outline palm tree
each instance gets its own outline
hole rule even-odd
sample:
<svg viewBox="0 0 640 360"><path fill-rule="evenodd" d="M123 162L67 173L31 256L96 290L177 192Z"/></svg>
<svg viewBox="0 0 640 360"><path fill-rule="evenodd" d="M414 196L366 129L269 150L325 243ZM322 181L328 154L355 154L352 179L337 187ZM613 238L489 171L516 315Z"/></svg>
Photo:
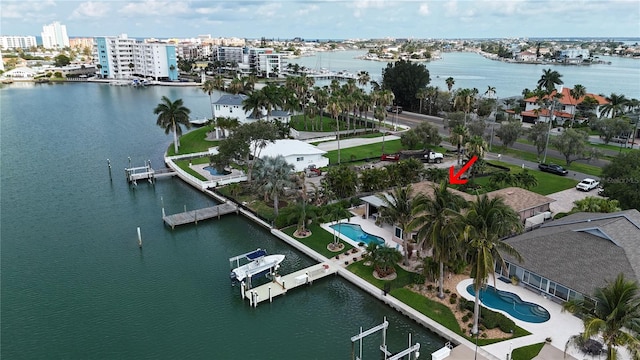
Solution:
<svg viewBox="0 0 640 360"><path fill-rule="evenodd" d="M210 80L206 80L203 84L201 88L201 90L209 95L212 118L210 119L215 119L214 109L212 101L212 95L215 90L216 90L214 82Z"/></svg>
<svg viewBox="0 0 640 360"><path fill-rule="evenodd" d="M547 95L551 95L554 90L555 92L555 85L562 85L563 81L561 79L562 75L558 72L549 68L550 69L543 70L543 73L537 84L538 88L546 90Z"/></svg>
<svg viewBox="0 0 640 360"><path fill-rule="evenodd" d="M357 75L357 83L361 86L365 86L370 80L370 76L368 72L363 70L364 71L360 71Z"/></svg>
<svg viewBox="0 0 640 360"><path fill-rule="evenodd" d="M428 92L427 88L422 88L418 90L416 94L416 98L419 99L419 113L422 113L422 109L423 101L424 100L428 97Z"/></svg>
<svg viewBox="0 0 640 360"><path fill-rule="evenodd" d="M374 111L374 117L379 120L379 126L381 127L382 123L386 123L386 115L387 117L386 107L392 104L395 96L390 90L384 90L374 92L373 97L378 106ZM383 135L382 148L382 153L384 153L385 137L386 129L381 131Z"/></svg>
<svg viewBox="0 0 640 360"><path fill-rule="evenodd" d="M475 93L474 89L464 88L466 89L461 89L457 91L454 100L454 107L455 109L464 111L465 115L464 122L466 125L467 121L467 116L473 107L475 100Z"/></svg>
<svg viewBox="0 0 640 360"><path fill-rule="evenodd" d="M231 81L228 89L233 95L238 94L244 90L244 83L242 79L237 77L234 77Z"/></svg>
<svg viewBox="0 0 640 360"><path fill-rule="evenodd" d="M174 138L174 150L177 155L179 144L178 139L182 134L182 130L181 125L184 125L188 130L191 126L189 119L190 110L183 105L183 99L178 99L174 102L165 96L162 96L161 101L154 110L154 114L158 115L157 121L157 125L164 129L165 129L165 134L169 134L169 132L173 132Z"/></svg>
<svg viewBox="0 0 640 360"><path fill-rule="evenodd" d="M478 170L478 168L482 162L485 153L487 148L487 144L483 137L479 136L474 136L469 139L465 145L465 155L468 161L476 155L479 159L473 165L470 172L474 180Z"/></svg>
<svg viewBox="0 0 640 360"><path fill-rule="evenodd" d="M612 93L607 99L608 103L603 105L601 111L601 116L605 116L610 115L611 118L614 118L621 114L623 114L626 107L629 103L629 99L626 98L625 95L619 95Z"/></svg>
<svg viewBox="0 0 640 360"><path fill-rule="evenodd" d="M393 248L385 246L379 246L375 251L375 256L373 260L373 265L376 272L381 277L385 277L391 274L395 273L395 266L402 257L399 251Z"/></svg>
<svg viewBox="0 0 640 360"><path fill-rule="evenodd" d="M292 177L291 176L295 166L287 163L285 158L281 154L275 157L265 156L256 165L255 173L256 183L273 201L274 214L277 216L279 212L278 205L279 199L279 195L283 193L284 189L293 185Z"/></svg>
<svg viewBox="0 0 640 360"><path fill-rule="evenodd" d="M458 164L461 165L461 148L464 143L466 143L466 139L467 139L469 135L467 127L461 124L451 129L450 143L457 147L458 159Z"/></svg>
<svg viewBox="0 0 640 360"><path fill-rule="evenodd" d="M488 97L493 98L494 95L495 97L496 92L496 88L492 86L488 85L487 89L484 93L485 96L490 96Z"/></svg>
<svg viewBox="0 0 640 360"><path fill-rule="evenodd" d="M565 309L575 313L582 318L584 326L584 332L571 338L567 344L567 347L572 343L588 340L596 336L602 339L607 348L607 360L618 360L618 347L626 347L633 355L633 359L640 359L640 289L637 282L626 280L621 272L615 280L604 287L595 289L594 299L584 299L568 302L563 305Z"/></svg>
<svg viewBox="0 0 640 360"><path fill-rule="evenodd" d="M412 218L412 199L411 201L412 190L411 185L404 187L396 188L394 191L387 195L383 194L378 194L377 197L383 201L384 206L380 208L380 220L400 228L402 232L402 243L404 255L404 262L407 266L409 257L408 248L409 239L407 237L409 231L411 230L410 225Z"/></svg>
<svg viewBox="0 0 640 360"><path fill-rule="evenodd" d="M446 84L449 92L451 92L452 88L455 83L455 81L453 77L448 77L445 81Z"/></svg>
<svg viewBox="0 0 640 360"><path fill-rule="evenodd" d="M471 274L475 291L474 320L472 330L473 335L478 333L479 304L479 291L486 283L489 276L493 277L495 284L495 274L494 269L495 263L501 263L504 269L506 265L503 258L503 253L509 254L521 262L523 257L510 245L502 241L504 237L522 229L522 222L519 216L515 211L505 204L501 197L490 198L486 195L477 196L475 202L469 202L469 206L464 214L456 218L456 226L461 230L457 233L458 239L462 241L462 245L467 254L467 260L471 267Z"/></svg>
<svg viewBox="0 0 640 360"><path fill-rule="evenodd" d="M327 108L328 112L333 116L336 122L336 133L338 149L338 164L342 163L341 162L340 153L340 134L339 115L343 110L343 105L342 101L338 95L332 94L328 101Z"/></svg>
<svg viewBox="0 0 640 360"><path fill-rule="evenodd" d="M213 80L212 79L214 89L221 91L224 91L225 89L225 81L222 75L216 75Z"/></svg>
<svg viewBox="0 0 640 360"><path fill-rule="evenodd" d="M411 222L410 227L417 230L418 248L423 250L432 249L432 258L439 263L439 292L438 297L444 298L443 286L444 282L444 263L451 261L458 247L458 243L453 228L455 224L453 220L460 210L467 205L466 200L459 195L451 193L447 187L447 182L443 181L439 186L433 185L434 194L432 198L423 193L418 194L413 202L412 214L414 218Z"/></svg>
<svg viewBox="0 0 640 360"><path fill-rule="evenodd" d="M439 87L429 86L426 89L427 94L426 95L426 99L428 100L429 104L429 112L427 113L432 114L433 112L433 106L435 103L439 93Z"/></svg>
<svg viewBox="0 0 640 360"><path fill-rule="evenodd" d="M574 99L576 103L573 111L572 118L571 126L573 127L575 121L576 111L577 113L578 100L579 100L586 95L586 89L583 85L579 84L576 84L573 89L570 90L570 95L572 99Z"/></svg>
<svg viewBox="0 0 640 360"><path fill-rule="evenodd" d="M251 116L256 119L260 119L263 115L262 110L265 106L266 100L264 92L260 90L252 91L243 101L243 105L242 109L246 112L251 112Z"/></svg>

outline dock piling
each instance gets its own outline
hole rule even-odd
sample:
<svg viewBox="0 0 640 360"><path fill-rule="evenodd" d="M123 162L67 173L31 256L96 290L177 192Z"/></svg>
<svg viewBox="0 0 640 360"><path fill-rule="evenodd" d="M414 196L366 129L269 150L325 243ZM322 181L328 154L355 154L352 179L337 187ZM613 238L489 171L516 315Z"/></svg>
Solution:
<svg viewBox="0 0 640 360"><path fill-rule="evenodd" d="M140 227L137 227L138 242L139 248L142 248L142 244L141 233Z"/></svg>
<svg viewBox="0 0 640 360"><path fill-rule="evenodd" d="M110 161L111 160L107 159L108 168L110 180L112 180L112 174Z"/></svg>
<svg viewBox="0 0 640 360"><path fill-rule="evenodd" d="M269 301L272 302L271 286L269 286L268 291L269 297Z"/></svg>

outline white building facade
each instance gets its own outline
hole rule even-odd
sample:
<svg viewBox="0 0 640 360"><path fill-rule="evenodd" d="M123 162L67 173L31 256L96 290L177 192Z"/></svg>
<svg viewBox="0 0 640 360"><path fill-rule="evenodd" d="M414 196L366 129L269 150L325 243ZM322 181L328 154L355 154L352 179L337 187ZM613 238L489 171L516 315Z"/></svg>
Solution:
<svg viewBox="0 0 640 360"><path fill-rule="evenodd" d="M111 79L128 79L134 77L152 78L156 80L177 80L178 76L176 52L174 45L163 43L144 43L128 38L126 34L122 34L116 37L96 37L94 52L100 77Z"/></svg>
<svg viewBox="0 0 640 360"><path fill-rule="evenodd" d="M0 47L2 50L15 49L21 48L22 49L27 49L31 47L36 47L37 45L36 38L33 36L0 36Z"/></svg>
<svg viewBox="0 0 640 360"><path fill-rule="evenodd" d="M61 24L58 22L51 23L53 24L43 26L43 30L41 34L42 38L43 46L48 49L55 48L61 48L70 46L69 39L67 33L66 26Z"/></svg>

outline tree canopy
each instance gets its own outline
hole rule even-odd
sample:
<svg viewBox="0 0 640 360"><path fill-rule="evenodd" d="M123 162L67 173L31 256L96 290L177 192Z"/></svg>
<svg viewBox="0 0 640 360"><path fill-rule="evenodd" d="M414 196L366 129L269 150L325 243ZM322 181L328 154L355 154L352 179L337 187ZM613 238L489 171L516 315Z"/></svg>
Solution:
<svg viewBox="0 0 640 360"><path fill-rule="evenodd" d="M601 182L603 186L606 196L612 199L618 200L622 209L640 209L640 151L633 151L628 153L619 155L603 168Z"/></svg>
<svg viewBox="0 0 640 360"><path fill-rule="evenodd" d="M395 96L396 104L412 110L418 111L420 101L415 97L419 90L427 86L430 81L429 72L423 64L401 60L394 63L388 63L386 68L382 69L382 77L383 75L382 87L392 91Z"/></svg>

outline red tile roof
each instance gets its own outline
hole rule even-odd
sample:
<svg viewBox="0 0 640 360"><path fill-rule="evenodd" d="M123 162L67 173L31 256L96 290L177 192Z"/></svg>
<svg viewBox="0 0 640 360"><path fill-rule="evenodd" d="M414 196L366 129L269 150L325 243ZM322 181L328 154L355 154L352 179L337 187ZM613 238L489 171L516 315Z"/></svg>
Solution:
<svg viewBox="0 0 640 360"><path fill-rule="evenodd" d="M607 99L599 95L588 93L584 96L576 100L576 99L572 98L570 92L573 89L567 88L562 88L561 94L563 95L559 102L564 105L571 105L575 106L575 105L580 103L587 97L591 97L595 99L598 103L600 105L608 104L609 102ZM538 98L536 96L525 99L526 102L537 102ZM552 96L555 96L556 92L555 90L552 94ZM546 100L547 96L544 97Z"/></svg>

